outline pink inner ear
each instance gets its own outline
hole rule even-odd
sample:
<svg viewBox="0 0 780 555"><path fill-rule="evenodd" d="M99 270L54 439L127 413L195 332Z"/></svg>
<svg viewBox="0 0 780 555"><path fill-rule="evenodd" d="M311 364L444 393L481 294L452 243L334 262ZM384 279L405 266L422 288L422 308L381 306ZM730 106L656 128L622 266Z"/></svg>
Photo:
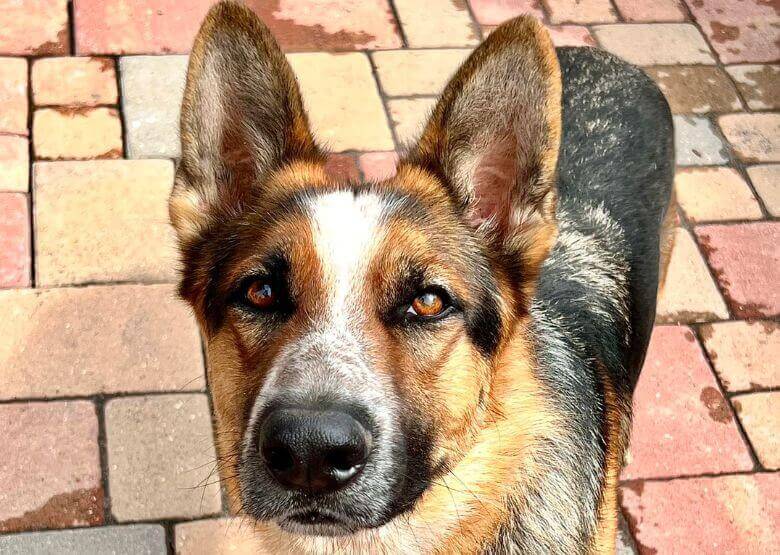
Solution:
<svg viewBox="0 0 780 555"><path fill-rule="evenodd" d="M473 175L473 200L468 217L473 226L478 226L491 219L498 231L506 231L509 224L512 205L512 197L516 193L518 174L517 139L510 135L498 140L492 141L479 157L476 163Z"/></svg>

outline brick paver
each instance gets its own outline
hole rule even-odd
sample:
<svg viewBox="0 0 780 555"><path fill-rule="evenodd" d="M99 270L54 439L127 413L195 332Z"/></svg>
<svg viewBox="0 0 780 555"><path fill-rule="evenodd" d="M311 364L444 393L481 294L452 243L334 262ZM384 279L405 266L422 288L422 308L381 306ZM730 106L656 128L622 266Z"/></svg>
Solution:
<svg viewBox="0 0 780 555"><path fill-rule="evenodd" d="M68 54L70 32L68 23L67 0L1 0L0 5L0 12L2 19L0 26L0 54L25 55L34 55L38 56L64 54Z"/></svg>
<svg viewBox="0 0 780 555"><path fill-rule="evenodd" d="M17 193L0 193L0 288L29 286L31 279L31 256L29 203L27 194Z"/></svg>
<svg viewBox="0 0 780 555"><path fill-rule="evenodd" d="M679 170L675 179L676 200L688 219L693 222L703 222L723 220L746 220L759 219L763 216L759 205L746 182L734 168L718 167L716 168L687 168Z"/></svg>
<svg viewBox="0 0 780 555"><path fill-rule="evenodd" d="M740 321L724 322L701 326L700 333L711 361L725 388L730 391L742 391L780 386L780 326L777 322L760 320L746 322Z"/></svg>
<svg viewBox="0 0 780 555"><path fill-rule="evenodd" d="M0 57L0 133L8 133L22 135L28 135L27 122L28 107L27 90L27 63L25 59Z"/></svg>
<svg viewBox="0 0 780 555"><path fill-rule="evenodd" d="M667 478L675 476L752 470L753 463L739 433L731 407L720 391L699 344L689 327L664 327L655 328L646 360L634 397L633 437L631 444L631 461L623 471L623 479Z"/></svg>
<svg viewBox="0 0 780 555"><path fill-rule="evenodd" d="M641 554L668 553L771 553L780 541L780 496L780 473L764 474L681 479L665 482L639 482L625 485L622 490L622 504L628 513L627 517Z"/></svg>
<svg viewBox="0 0 780 555"><path fill-rule="evenodd" d="M117 85L114 59L102 57L62 57L60 58L42 58L33 62L32 67L31 83L34 103L39 106L52 105L83 106L108 105L117 104Z"/></svg>
<svg viewBox="0 0 780 555"><path fill-rule="evenodd" d="M4 375L0 398L51 397L142 391L179 391L203 388L203 370L199 336L194 320L183 303L175 298L174 287L167 285L114 285L0 292L0 335L5 339L0 344L0 362Z"/></svg>
<svg viewBox="0 0 780 555"><path fill-rule="evenodd" d="M759 0L740 0L736 3L732 0L685 0L707 35L714 49L723 63L754 62L776 61L780 56L780 45L777 40L778 36L777 26L779 18L776 3Z"/></svg>
<svg viewBox="0 0 780 555"><path fill-rule="evenodd" d="M780 216L780 164L775 165L763 165L750 167L747 171L755 189L763 201L768 212L775 217Z"/></svg>
<svg viewBox="0 0 780 555"><path fill-rule="evenodd" d="M731 144L738 157L745 162L780 162L780 114L770 114L736 114L721 116L718 122L726 138Z"/></svg>
<svg viewBox="0 0 780 555"><path fill-rule="evenodd" d="M686 230L675 229L674 245L669 263L665 285L658 299L657 320L663 323L686 323L707 321L728 318L728 310L708 270L705 262L698 250L694 240Z"/></svg>
<svg viewBox="0 0 780 555"><path fill-rule="evenodd" d="M780 392L763 392L759 393L744 394L734 397L733 401L736 412L756 453L761 464L768 469L780 470L780 437L777 432L780 428Z"/></svg>
<svg viewBox="0 0 780 555"><path fill-rule="evenodd" d="M167 201L173 181L173 165L170 161L155 160L135 161L111 160L87 162L59 162L39 163L34 166L36 276L40 284L49 285L131 280L147 282L174 279L175 259L172 231L167 224Z"/></svg>
<svg viewBox="0 0 780 555"><path fill-rule="evenodd" d="M664 23L666 24L624 24L599 26L595 27L595 34L602 47L637 65L704 64L714 64L715 60L697 28L689 24Z"/></svg>
<svg viewBox="0 0 780 555"><path fill-rule="evenodd" d="M415 0L395 0L395 6L409 46L414 48L419 47L440 47L474 45L480 41L476 26L472 20L464 2L448 0L429 0L422 2Z"/></svg>
<svg viewBox="0 0 780 555"><path fill-rule="evenodd" d="M726 70L735 81L749 107L754 110L775 109L780 108L780 65L748 65L727 66Z"/></svg>
<svg viewBox="0 0 780 555"><path fill-rule="evenodd" d="M265 552L261 536L254 532L252 525L237 518L221 518L219 519L208 519L185 523L177 525L175 531L175 548L177 555L213 555L220 554L252 555Z"/></svg>
<svg viewBox="0 0 780 555"><path fill-rule="evenodd" d="M741 109L741 105L735 88L727 74L718 68L709 66L662 66L646 68L646 72L655 80L668 100L673 113L695 113L699 114L713 112L719 113L728 112Z"/></svg>
<svg viewBox="0 0 780 555"><path fill-rule="evenodd" d="M122 158L122 127L117 109L104 107L92 108L70 107L59 107L35 110L33 121L33 145L36 158L45 160Z"/></svg>
<svg viewBox="0 0 780 555"><path fill-rule="evenodd" d="M727 151L722 139L716 134L713 123L708 119L703 117L674 115L676 161L679 166L714 165L725 164L728 160Z"/></svg>
<svg viewBox="0 0 780 555"><path fill-rule="evenodd" d="M104 555L109 553L113 555L167 555L165 530L161 525L137 524L124 526L110 526L98 528L49 532L41 532L18 534L10 536L0 536L0 551L6 555L28 555L32 553L39 555Z"/></svg>
<svg viewBox="0 0 780 555"><path fill-rule="evenodd" d="M109 476L108 481L111 494L113 516L120 522L139 520L192 517L210 515L221 510L220 491L216 474L212 473L216 460L212 434L210 413L206 396L201 394L187 394L121 398L109 401L105 408Z"/></svg>
<svg viewBox="0 0 780 555"><path fill-rule="evenodd" d="M730 226L716 225L701 226L696 229L697 238L707 253L709 261L730 306L736 315L742 318L754 318L780 316L780 291L777 286L780 281L780 222L763 222Z"/></svg>
<svg viewBox="0 0 780 555"><path fill-rule="evenodd" d="M3 431L3 456L0 465L0 480L13 488L0 488L0 532L11 532L43 528L61 528L100 525L103 521L103 490L98 449L98 422L94 404L88 401L59 402L0 405L0 427Z"/></svg>
<svg viewBox="0 0 780 555"><path fill-rule="evenodd" d="M259 544L247 520L232 520L223 511L213 464L215 460L201 342L193 317L175 295L177 259L168 222L167 199L179 150L178 123L188 52L202 17L215 0L0 0L0 374L0 426L9 456L0 457L0 554L191 554L276 552ZM403 146L414 139L445 83L473 48L504 20L526 12L543 20L555 45L602 47L638 65L659 84L676 117L676 241L657 311L658 324L683 323L691 327L658 327L635 397L636 417L622 500L631 528L620 532L617 554L641 552L763 553L778 543L779 332L780 102L780 12L767 0L246 0L280 42L297 74L316 138L331 151L326 170L340 179L380 180L392 175Z"/></svg>
<svg viewBox="0 0 780 555"><path fill-rule="evenodd" d="M180 153L178 126L188 60L187 56L127 56L120 59L120 66L122 97L122 107L125 118L125 129L127 144L127 153L129 158L171 158L178 157Z"/></svg>
<svg viewBox="0 0 780 555"><path fill-rule="evenodd" d="M25 137L10 135L0 135L0 191L24 192L28 192L29 172L29 146L28 139Z"/></svg>

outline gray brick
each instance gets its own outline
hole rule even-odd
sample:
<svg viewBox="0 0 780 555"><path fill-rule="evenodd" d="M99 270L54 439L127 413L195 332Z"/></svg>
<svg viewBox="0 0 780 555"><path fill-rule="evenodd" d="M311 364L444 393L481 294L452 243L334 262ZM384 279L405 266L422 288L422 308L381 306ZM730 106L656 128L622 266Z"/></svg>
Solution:
<svg viewBox="0 0 780 555"><path fill-rule="evenodd" d="M674 116L676 163L681 166L710 165L720 165L728 162L725 146L720 138L716 135L712 123L707 119L702 117Z"/></svg>
<svg viewBox="0 0 780 555"><path fill-rule="evenodd" d="M616 546L616 555L637 555L638 552L634 540L631 535L627 522L621 510L619 516L618 530Z"/></svg>
<svg viewBox="0 0 780 555"><path fill-rule="evenodd" d="M120 58L120 69L123 111L125 116L126 139L128 158L175 158L179 156L180 148L178 133L179 115L184 87L188 57L181 55L175 56L130 56Z"/></svg>
<svg viewBox="0 0 780 555"><path fill-rule="evenodd" d="M163 555L167 553L164 528L157 525L131 525L59 531L27 533L0 537L0 553L7 555Z"/></svg>

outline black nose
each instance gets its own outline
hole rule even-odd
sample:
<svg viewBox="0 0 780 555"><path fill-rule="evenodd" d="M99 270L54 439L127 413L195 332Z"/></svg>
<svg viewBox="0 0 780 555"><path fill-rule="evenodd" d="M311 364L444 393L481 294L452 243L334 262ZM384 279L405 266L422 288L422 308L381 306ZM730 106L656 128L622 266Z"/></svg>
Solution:
<svg viewBox="0 0 780 555"><path fill-rule="evenodd" d="M302 490L314 494L328 493L343 487L361 472L371 450L371 436L357 420L345 412L333 410L319 410L295 408L275 409L263 421L259 436L259 446L264 461L270 472L281 485L289 489Z"/></svg>

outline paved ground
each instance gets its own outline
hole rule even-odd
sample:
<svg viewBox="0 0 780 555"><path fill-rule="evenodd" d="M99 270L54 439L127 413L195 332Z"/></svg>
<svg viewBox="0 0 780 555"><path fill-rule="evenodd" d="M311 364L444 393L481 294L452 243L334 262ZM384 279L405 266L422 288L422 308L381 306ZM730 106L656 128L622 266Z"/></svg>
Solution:
<svg viewBox="0 0 780 555"><path fill-rule="evenodd" d="M175 128L188 48L210 0L0 0L0 288L0 483L0 553L165 553L214 553L235 547L247 530L224 518L224 505L212 473L214 452L200 341L194 322L173 297L174 265L165 207L178 148ZM780 23L778 3L758 0L471 0L400 0L256 1L251 2L290 53L318 136L336 151L335 170L371 178L392 172L396 147L413 136L447 76L494 25L518 13L531 12L549 23L557 44L598 45L644 67L668 95L677 127L679 223L666 294L660 303L659 322L636 396L632 460L623 475L622 505L639 552L768 553L780 543L780 317Z"/></svg>

